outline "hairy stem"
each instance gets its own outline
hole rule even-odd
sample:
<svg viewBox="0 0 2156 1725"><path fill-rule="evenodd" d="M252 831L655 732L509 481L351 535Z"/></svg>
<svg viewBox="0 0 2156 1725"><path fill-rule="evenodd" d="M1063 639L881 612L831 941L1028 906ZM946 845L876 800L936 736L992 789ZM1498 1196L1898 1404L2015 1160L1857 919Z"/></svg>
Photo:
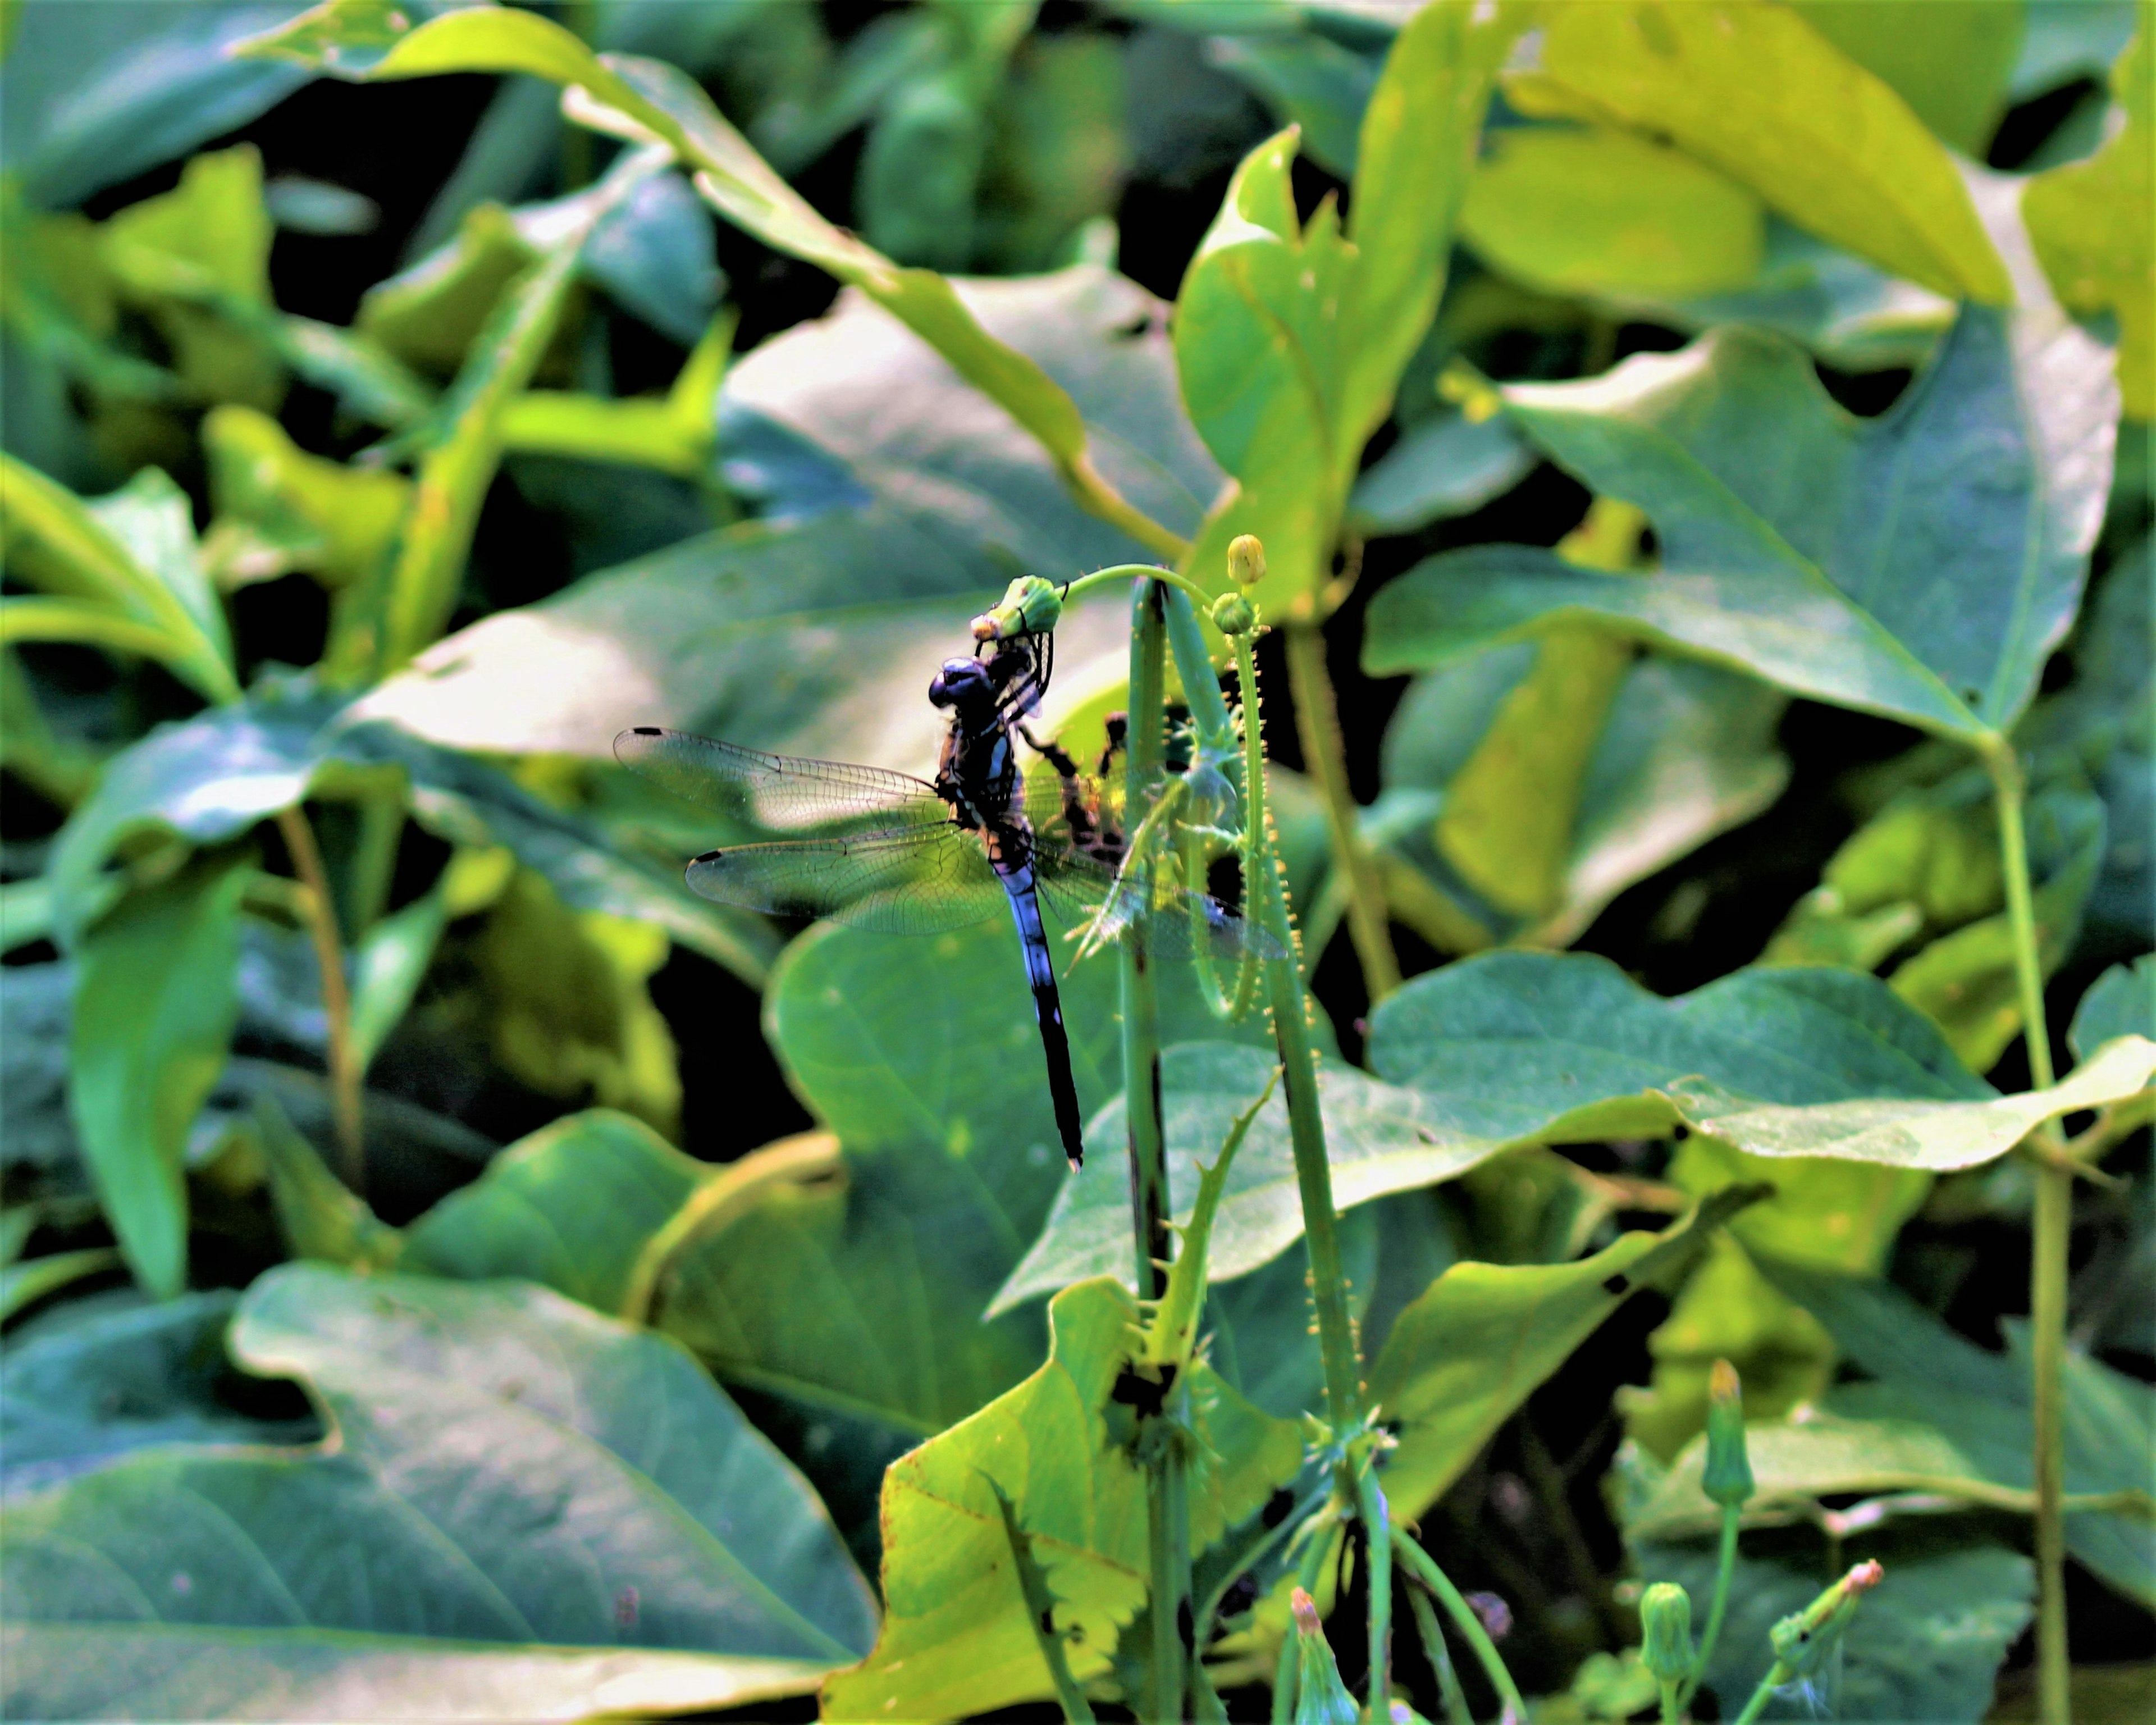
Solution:
<svg viewBox="0 0 2156 1725"><path fill-rule="evenodd" d="M1392 1619L1392 1579L1391 1524L1389 1505L1373 1466L1363 1466L1358 1474L1358 1504L1366 1537L1365 1557L1368 1566L1368 1712L1373 1722L1388 1722L1390 1715L1389 1668Z"/></svg>
<svg viewBox="0 0 2156 1725"><path fill-rule="evenodd" d="M2064 1584L2064 1385L2072 1174L2061 1163L2065 1146L2056 1123L2038 1130L2030 1288L2035 1554L2037 1564L2037 1676L2039 1716L2044 1725L2070 1725L2070 1666ZM2025 778L2011 746L2001 740L1984 757L1994 783L2007 907L2032 1086L2047 1087L2054 1079L2023 817Z"/></svg>
<svg viewBox="0 0 2156 1725"><path fill-rule="evenodd" d="M1427 1593L1419 1588L1411 1586L1405 1590L1426 1658L1436 1676L1448 1725L1473 1725L1473 1719Z"/></svg>
<svg viewBox="0 0 2156 1725"><path fill-rule="evenodd" d="M1324 1132L1317 1095L1316 1064L1284 875L1274 850L1270 816L1265 800L1265 775L1255 657L1248 634L1233 640L1246 730L1245 820L1252 824L1254 877L1245 884L1254 915L1280 949L1265 963L1265 978L1287 1105L1327 1392L1327 1415L1336 1434L1345 1434L1358 1423L1363 1411L1360 1362L1350 1311Z"/></svg>
<svg viewBox="0 0 2156 1725"><path fill-rule="evenodd" d="M1362 842L1358 826L1358 812L1350 791L1335 693L1327 669L1323 635L1316 624L1291 622L1284 629L1291 694L1306 767L1319 790L1326 813L1333 864L1347 886L1348 927L1373 1005L1398 988L1402 978L1391 940L1382 880L1373 860Z"/></svg>
<svg viewBox="0 0 2156 1725"><path fill-rule="evenodd" d="M362 1105L362 1072L352 1029L350 994L333 898L316 837L301 807L295 804L278 812L276 820L298 878L305 888L306 918L318 965L328 1034L327 1061L335 1119L346 1182L354 1193L363 1194L365 1180Z"/></svg>

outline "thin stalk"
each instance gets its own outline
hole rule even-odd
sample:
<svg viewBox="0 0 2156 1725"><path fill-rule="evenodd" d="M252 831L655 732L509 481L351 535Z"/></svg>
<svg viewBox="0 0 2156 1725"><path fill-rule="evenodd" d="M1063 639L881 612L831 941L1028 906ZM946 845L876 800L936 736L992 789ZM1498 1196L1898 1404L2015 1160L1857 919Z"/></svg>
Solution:
<svg viewBox="0 0 2156 1725"><path fill-rule="evenodd" d="M362 1070L352 1029L351 1000L334 901L319 848L302 808L295 804L279 811L276 819L296 875L305 891L304 909L321 974L321 993L328 1029L327 1064L336 1127L346 1183L355 1194L363 1194L365 1180L362 1106Z"/></svg>
<svg viewBox="0 0 2156 1725"><path fill-rule="evenodd" d="M1157 999L1145 917L1138 917L1120 943L1123 1062L1136 1285L1141 1297L1157 1299L1165 1294L1171 1246L1169 1198L1161 1116L1161 1076ZM1151 1718L1170 1722L1186 1717L1183 1635L1191 1620L1187 1464L1172 1432L1146 1451L1151 1588ZM1145 578L1133 593L1126 762L1126 822L1141 827L1159 793L1165 758L1165 631L1162 588ZM1187 1408L1187 1386L1170 1385L1169 1406Z"/></svg>
<svg viewBox="0 0 2156 1725"><path fill-rule="evenodd" d="M1470 1604L1438 1566L1404 1532L1395 1529L1393 1536L1395 1554L1416 1580L1435 1594L1467 1641L1499 1697L1507 1725L1525 1725L1528 1714L1524 1700L1484 1625Z"/></svg>
<svg viewBox="0 0 2156 1725"><path fill-rule="evenodd" d="M359 798L357 807L358 831L345 878L346 891L342 907L342 922L357 940L380 920L388 898L404 824L403 790L401 786L370 793Z"/></svg>
<svg viewBox="0 0 2156 1725"><path fill-rule="evenodd" d="M1086 454L1081 451L1074 459L1056 459L1059 473L1073 499L1090 513L1116 526L1157 554L1178 562L1188 552L1190 543L1131 504L1093 465Z"/></svg>
<svg viewBox="0 0 2156 1725"><path fill-rule="evenodd" d="M1314 623L1290 622L1284 629L1291 696L1306 766L1317 787L1326 812L1333 863L1347 884L1348 927L1373 1005L1398 988L1402 978L1390 937L1382 880L1358 829L1358 812L1350 791L1335 693L1327 669L1323 634Z"/></svg>
<svg viewBox="0 0 2156 1725"><path fill-rule="evenodd" d="M1365 1532L1368 1574L1368 1710L1372 1722L1387 1722L1390 1715L1389 1668L1392 1619L1392 1582L1391 1526L1389 1505L1373 1466L1361 1468L1357 1477L1358 1503Z"/></svg>
<svg viewBox="0 0 2156 1725"><path fill-rule="evenodd" d="M1742 1514L1742 1504L1722 1507L1717 1571L1707 1618L1694 1657L1691 1672L1682 1688L1681 1702L1687 1705L1702 1681L1724 1621L1732 1585Z"/></svg>
<svg viewBox="0 0 2156 1725"><path fill-rule="evenodd" d="M1437 1677L1442 1704L1449 1725L1473 1725L1472 1717L1428 1594L1419 1588L1410 1586L1405 1591L1426 1658Z"/></svg>
<svg viewBox="0 0 2156 1725"><path fill-rule="evenodd" d="M1315 1595L1322 1570L1332 1543L1329 1520L1334 1511L1329 1509L1304 1524L1305 1547L1298 1565L1297 1584L1305 1593ZM1298 1666L1296 1634L1291 1626L1284 1640L1273 1685L1271 1717L1272 1725L1287 1725L1293 1716L1296 1700Z"/></svg>
<svg viewBox="0 0 2156 1725"><path fill-rule="evenodd" d="M2065 1145L2055 1122L2038 1130L2030 1286L2035 1556L2037 1567L2037 1685L2041 1725L2070 1725L2070 1662L2064 1584L2064 1385L2072 1174L2059 1163ZM2010 745L2001 740L1984 754L1994 785L2009 920L2031 1083L2037 1089L2054 1081L2023 816L2025 778Z"/></svg>
<svg viewBox="0 0 2156 1725"><path fill-rule="evenodd" d="M1794 1676L1794 1671L1778 1660L1762 1679L1733 1725L1753 1725L1776 1691L1785 1686Z"/></svg>
<svg viewBox="0 0 2156 1725"><path fill-rule="evenodd" d="M1329 1162L1317 1095L1316 1062L1283 873L1274 851L1271 823L1265 797L1265 781L1255 656L1249 634L1232 638L1245 723L1245 820L1253 836L1251 878L1245 883L1258 922L1280 946L1280 956L1266 960L1265 978L1286 1098L1326 1385L1328 1418L1336 1434L1346 1434L1359 1422L1363 1409L1361 1373L1330 1180Z"/></svg>

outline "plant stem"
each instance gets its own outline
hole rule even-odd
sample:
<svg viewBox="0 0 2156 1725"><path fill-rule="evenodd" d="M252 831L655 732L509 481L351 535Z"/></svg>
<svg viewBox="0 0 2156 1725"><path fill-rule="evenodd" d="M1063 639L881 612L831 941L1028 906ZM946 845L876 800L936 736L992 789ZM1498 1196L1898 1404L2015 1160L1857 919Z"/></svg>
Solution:
<svg viewBox="0 0 2156 1725"><path fill-rule="evenodd" d="M1253 824L1253 878L1245 883L1258 921L1279 946L1280 956L1266 960L1265 972L1287 1104L1327 1391L1327 1416L1336 1434L1345 1435L1359 1422L1362 1413L1361 1373L1330 1181L1329 1163L1317 1094L1316 1060L1284 877L1275 851L1270 817L1265 798L1265 772L1255 656L1249 634L1233 637L1246 734L1245 821Z"/></svg>
<svg viewBox="0 0 2156 1725"><path fill-rule="evenodd" d="M1054 1597L1041 1568L1034 1557L1014 1509L1001 1488L992 1480L988 1482L997 1498L1031 1623L1067 1725L1092 1725L1095 1717L1081 1688L1070 1670L1062 1635L1055 1628Z"/></svg>
<svg viewBox="0 0 2156 1725"><path fill-rule="evenodd" d="M1291 695L1306 766L1319 789L1327 815L1333 863L1347 883L1348 927L1373 1006L1399 988L1402 978L1390 938L1382 880L1358 829L1358 812L1350 790L1335 694L1326 665L1324 640L1321 629L1312 623L1289 622L1284 631Z"/></svg>
<svg viewBox="0 0 2156 1725"><path fill-rule="evenodd" d="M1392 1580L1391 1526L1389 1505L1373 1466L1364 1466L1357 1474L1358 1504L1366 1537L1365 1555L1368 1569L1368 1708L1369 1719L1382 1725L1390 1718L1389 1665L1392 1615Z"/></svg>
<svg viewBox="0 0 2156 1725"><path fill-rule="evenodd" d="M1728 1604L1742 1515L1742 1504L1722 1507L1717 1574L1706 1624L1694 1658L1691 1673L1682 1687L1681 1702L1687 1703L1701 1685L1720 1633Z"/></svg>
<svg viewBox="0 0 2156 1725"><path fill-rule="evenodd" d="M1173 562L1181 560L1189 551L1189 543L1134 506L1094 467L1088 455L1081 451L1074 460L1057 460L1058 471L1074 500L1089 512L1117 527L1151 551Z"/></svg>
<svg viewBox="0 0 2156 1725"><path fill-rule="evenodd" d="M1161 1082L1157 999L1145 918L1138 917L1121 942L1123 1065L1136 1287L1142 1299L1163 1296L1173 1243L1168 1227L1170 1204L1161 1118ZM1145 1453L1151 1579L1151 1718L1163 1722L1185 1718L1184 1638L1192 1622L1187 1464L1175 1432L1162 1430ZM1149 578L1140 581L1132 598L1125 810L1127 828L1141 826L1159 793L1165 756L1165 625L1163 587ZM1169 1384L1166 1405L1148 1424L1188 1414L1188 1384Z"/></svg>
<svg viewBox="0 0 2156 1725"><path fill-rule="evenodd" d="M1412 1585L1405 1590L1426 1658L1435 1674L1448 1725L1473 1725L1472 1717L1427 1593Z"/></svg>
<svg viewBox="0 0 2156 1725"><path fill-rule="evenodd" d="M2052 1159L2040 1159L2035 1166L2030 1291L2035 1553L2037 1567L2037 1688L2041 1725L2070 1725L2070 1663L2064 1585L2064 1384L2072 1173ZM2055 1082L2023 819L2025 778L2010 744L2000 738L1984 753L1993 781L2009 919L2032 1087L2044 1088ZM2063 1154L2064 1143L2056 1124L2048 1123L2035 1133L2041 1152Z"/></svg>
<svg viewBox="0 0 2156 1725"><path fill-rule="evenodd" d="M346 1183L355 1194L363 1194L365 1181L360 1064L352 1031L350 995L334 901L316 837L301 807L296 803L278 812L276 820L298 878L305 889L305 910L321 976L321 987L328 1031L327 1062L334 1112Z"/></svg>
<svg viewBox="0 0 2156 1725"><path fill-rule="evenodd" d="M1468 1642L1499 1697L1507 1720L1523 1725L1529 1716L1523 1699L1481 1620L1445 1574L1409 1535L1397 1528L1393 1534L1394 1550L1404 1566L1438 1599Z"/></svg>
<svg viewBox="0 0 2156 1725"><path fill-rule="evenodd" d="M403 788L401 783L385 791L370 791L357 802L358 834L346 874L342 921L356 942L380 920L389 894L404 824Z"/></svg>
<svg viewBox="0 0 2156 1725"><path fill-rule="evenodd" d="M1795 1673L1778 1660L1762 1679L1733 1725L1753 1725L1775 1692L1788 1683Z"/></svg>

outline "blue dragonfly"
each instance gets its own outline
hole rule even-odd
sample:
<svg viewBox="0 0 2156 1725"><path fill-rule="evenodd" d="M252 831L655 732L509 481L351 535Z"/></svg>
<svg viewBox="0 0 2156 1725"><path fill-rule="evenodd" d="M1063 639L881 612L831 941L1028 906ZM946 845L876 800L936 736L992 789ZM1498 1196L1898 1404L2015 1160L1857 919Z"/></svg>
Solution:
<svg viewBox="0 0 2156 1725"><path fill-rule="evenodd" d="M1116 937L1143 919L1147 950L1176 957L1203 951L1221 964L1281 951L1270 937L1209 896L1179 888L1149 864L1128 868L1113 800L1102 780L1084 774L1054 745L1036 743L1024 723L1046 690L1053 637L1025 634L996 641L987 655L947 660L930 685L929 698L950 720L934 780L877 768L774 755L679 732L642 726L619 734L613 747L622 763L680 797L734 822L776 834L813 834L710 850L687 865L686 882L706 898L788 917L829 919L867 930L929 934L973 926L1007 906L1020 938L1061 1143L1074 1169L1083 1163L1082 1123L1042 905L1067 929ZM1028 781L1016 749L1020 736L1054 768Z"/></svg>

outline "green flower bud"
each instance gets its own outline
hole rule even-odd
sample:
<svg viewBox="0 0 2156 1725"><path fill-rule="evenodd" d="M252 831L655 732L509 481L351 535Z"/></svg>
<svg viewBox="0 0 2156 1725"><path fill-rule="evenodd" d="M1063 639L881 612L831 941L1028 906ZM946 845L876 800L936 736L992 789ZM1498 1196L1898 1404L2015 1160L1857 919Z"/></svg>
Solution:
<svg viewBox="0 0 2156 1725"><path fill-rule="evenodd" d="M1211 613L1212 621L1223 634L1232 637L1249 633L1256 624L1256 609L1241 593L1234 593L1222 596L1214 602Z"/></svg>
<svg viewBox="0 0 2156 1725"><path fill-rule="evenodd" d="M1711 1370L1707 1427L1707 1455L1701 1489L1709 1499L1727 1508L1740 1506L1753 1493L1754 1482L1747 1450L1740 1384L1737 1373L1727 1360L1717 1360Z"/></svg>
<svg viewBox="0 0 2156 1725"><path fill-rule="evenodd" d="M1642 1662L1661 1683L1681 1682L1689 1676L1693 1659L1691 1605L1688 1594L1680 1584L1657 1582L1646 1589L1639 1605L1643 1630Z"/></svg>
<svg viewBox="0 0 2156 1725"><path fill-rule="evenodd" d="M1062 608L1061 589L1055 583L1038 577L1024 577L1013 580L1001 601L988 611L972 619L972 633L977 640L985 641L1051 633L1059 623Z"/></svg>
<svg viewBox="0 0 2156 1725"><path fill-rule="evenodd" d="M1794 1676L1807 1676L1821 1669L1840 1640L1855 1615L1861 1595L1883 1580L1883 1566L1875 1559L1856 1564L1842 1579L1822 1592L1808 1607L1775 1623L1768 1635L1778 1662Z"/></svg>
<svg viewBox="0 0 2156 1725"><path fill-rule="evenodd" d="M1291 1608L1298 1643L1297 1679L1294 1725L1358 1725L1361 1711L1343 1685L1313 1601L1308 1593L1298 1587L1291 1594Z"/></svg>
<svg viewBox="0 0 2156 1725"><path fill-rule="evenodd" d="M1257 536L1244 534L1231 541L1227 554L1230 576L1239 587L1248 588L1255 586L1264 578L1266 570L1264 547Z"/></svg>

